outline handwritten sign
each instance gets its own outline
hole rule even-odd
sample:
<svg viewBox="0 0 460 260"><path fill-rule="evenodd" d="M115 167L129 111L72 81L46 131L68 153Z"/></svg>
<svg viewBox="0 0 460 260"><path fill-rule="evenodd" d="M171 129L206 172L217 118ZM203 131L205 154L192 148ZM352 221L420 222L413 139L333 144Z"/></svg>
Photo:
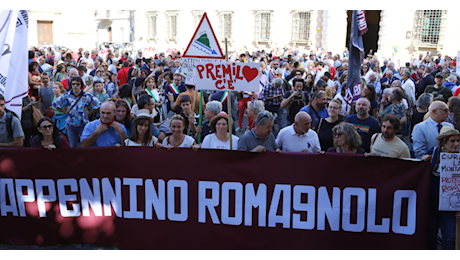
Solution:
<svg viewBox="0 0 460 260"><path fill-rule="evenodd" d="M194 72L195 76L196 89L201 89L223 91L252 91L254 92L259 91L259 75L260 63L245 63L223 62L219 64L211 62L203 62L201 63L197 63L195 67L196 71Z"/></svg>
<svg viewBox="0 0 460 260"><path fill-rule="evenodd" d="M440 171L440 197L439 210L444 211L460 211L460 153L441 153L440 163L439 167Z"/></svg>

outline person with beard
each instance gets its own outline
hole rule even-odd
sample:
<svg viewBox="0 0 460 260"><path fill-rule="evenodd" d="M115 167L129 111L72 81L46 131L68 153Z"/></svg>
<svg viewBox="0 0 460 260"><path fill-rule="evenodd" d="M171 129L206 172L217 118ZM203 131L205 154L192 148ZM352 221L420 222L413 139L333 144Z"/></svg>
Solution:
<svg viewBox="0 0 460 260"><path fill-rule="evenodd" d="M361 147L367 152L371 151L370 150L370 140L373 135L380 132L380 124L377 119L369 115L370 107L371 109L370 101L366 98L361 97L357 100L356 104L356 108L357 114L350 115L345 117L344 120L354 125L357 131L361 135L362 141Z"/></svg>
<svg viewBox="0 0 460 260"><path fill-rule="evenodd" d="M321 118L325 118L329 117L329 115L326 107L327 103L327 96L325 92L321 90L313 93L311 97L311 102L306 106L299 110L306 112L311 116L312 120L312 129L316 131L316 126L321 119Z"/></svg>
<svg viewBox="0 0 460 260"><path fill-rule="evenodd" d="M383 117L381 129L381 133L377 133L372 136L371 148L370 150L372 155L384 157L397 158L410 158L410 152L408 147L401 139L396 136L396 132L397 133L401 127L401 123L398 117L395 115L388 114Z"/></svg>

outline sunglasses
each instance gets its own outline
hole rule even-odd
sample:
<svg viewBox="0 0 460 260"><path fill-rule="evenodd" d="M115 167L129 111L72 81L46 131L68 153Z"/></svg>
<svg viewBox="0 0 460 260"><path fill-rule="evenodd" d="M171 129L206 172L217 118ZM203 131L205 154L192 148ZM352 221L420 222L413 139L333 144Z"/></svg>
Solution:
<svg viewBox="0 0 460 260"><path fill-rule="evenodd" d="M55 127L52 125L48 125L44 126L41 126L40 129L43 129L41 130L46 129L47 129L51 130Z"/></svg>
<svg viewBox="0 0 460 260"><path fill-rule="evenodd" d="M334 137L335 136L339 137L343 135L343 133L334 133Z"/></svg>

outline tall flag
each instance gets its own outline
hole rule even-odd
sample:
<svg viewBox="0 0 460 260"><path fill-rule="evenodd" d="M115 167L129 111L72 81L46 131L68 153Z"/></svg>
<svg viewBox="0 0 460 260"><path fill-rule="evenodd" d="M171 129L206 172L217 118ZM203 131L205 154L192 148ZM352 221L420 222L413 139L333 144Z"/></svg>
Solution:
<svg viewBox="0 0 460 260"><path fill-rule="evenodd" d="M6 108L14 112L20 119L22 114L22 98L26 96L28 92L28 10L3 10L0 16L0 42L2 47L0 53L0 94L4 95Z"/></svg>
<svg viewBox="0 0 460 260"><path fill-rule="evenodd" d="M349 105L360 97L361 93L360 69L364 58L364 48L363 44L362 35L368 31L366 19L364 10L353 10L352 15L351 29L349 51L349 64L347 80L347 90L344 99Z"/></svg>

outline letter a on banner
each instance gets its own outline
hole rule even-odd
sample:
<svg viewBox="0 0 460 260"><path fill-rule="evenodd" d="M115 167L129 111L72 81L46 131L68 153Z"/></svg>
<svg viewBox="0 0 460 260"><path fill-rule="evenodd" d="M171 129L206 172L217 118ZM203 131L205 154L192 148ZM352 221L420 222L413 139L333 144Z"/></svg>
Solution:
<svg viewBox="0 0 460 260"><path fill-rule="evenodd" d="M222 51L212 28L206 13L204 13L202 18L188 46L183 55L183 57L196 58L221 59L226 59Z"/></svg>

